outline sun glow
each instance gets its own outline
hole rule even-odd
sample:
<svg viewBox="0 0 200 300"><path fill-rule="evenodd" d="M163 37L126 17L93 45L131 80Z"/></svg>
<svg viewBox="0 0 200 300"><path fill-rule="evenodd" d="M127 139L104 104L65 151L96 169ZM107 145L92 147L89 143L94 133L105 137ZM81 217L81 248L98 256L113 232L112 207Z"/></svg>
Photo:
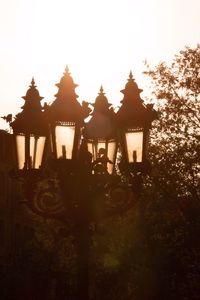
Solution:
<svg viewBox="0 0 200 300"><path fill-rule="evenodd" d="M145 58L149 62L155 64L162 60L168 60L186 45L195 45L199 42L200 30L199 22L200 16L200 0L142 0L138 1L130 0L28 0L8 0L1 4L0 14L1 22L0 33L1 37L0 58L0 65L1 69L0 76L1 85L0 96L3 102L1 109L0 116L18 112L20 104L18 100L26 91L32 77L34 76L40 93L44 97L46 102L53 102L56 91L55 84L59 81L67 63L74 79L79 86L77 90L80 101L85 100L93 102L97 95L101 83L110 102L117 106L122 98L120 90L124 88L128 74L132 70L139 86L145 90L143 71Z"/></svg>
<svg viewBox="0 0 200 300"><path fill-rule="evenodd" d="M54 83L59 80L61 73L64 69L65 65L68 64L75 80L79 85L80 94L86 99L93 101L97 94L100 85L104 84L106 93L115 94L111 102L119 102L121 95L119 91L125 83L130 69L133 69L137 76L146 55L144 52L149 51L146 45L151 45L150 40L150 36L147 31L149 30L147 24L144 20L148 18L148 14L152 9L147 2L145 10L139 2L133 3L133 1L93 1L89 0L81 1L80 0L68 1L60 0L56 1L40 1L36 0L33 7L32 19L33 17L31 39L30 43L35 45L32 51L32 56L34 64L34 73L39 77L50 72L54 78ZM123 81L119 82L119 74L123 72ZM111 80L116 82L116 87L109 85ZM153 21L150 29L155 30L155 25ZM88 78L90 78L90 82L88 85Z"/></svg>
<svg viewBox="0 0 200 300"><path fill-rule="evenodd" d="M42 96L48 96L47 102L53 101L56 91L55 84L59 81L66 64L68 65L75 82L79 85L77 91L79 101L85 100L93 103L102 83L109 101L117 108L123 96L120 92L126 83L130 70L133 70L134 75L141 86L143 63L148 52L153 53L152 49L153 47L150 35L147 31L150 30L146 23L140 20L148 19L148 15L153 9L147 4L147 9L143 9L141 2L132 3L132 1L117 1L111 0L93 1L89 0L81 1L66 1L62 0L54 1L35 1L34 8L34 16L32 25L31 44L38 45L32 49L33 72L38 84L38 89L41 81L44 92L40 91ZM151 30L155 32L155 23L152 21ZM49 80L49 74L51 74L51 83Z"/></svg>

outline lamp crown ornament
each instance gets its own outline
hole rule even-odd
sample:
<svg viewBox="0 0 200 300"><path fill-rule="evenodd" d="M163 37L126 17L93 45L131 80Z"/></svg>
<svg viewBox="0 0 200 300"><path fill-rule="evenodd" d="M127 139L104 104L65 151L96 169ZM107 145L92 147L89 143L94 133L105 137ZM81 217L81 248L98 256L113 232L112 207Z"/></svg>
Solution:
<svg viewBox="0 0 200 300"><path fill-rule="evenodd" d="M94 108L93 114L100 113L109 114L110 112L110 106L113 105L109 103L107 97L106 98L105 93L102 85L101 84L100 90L97 97L96 96L95 102L96 103L92 104Z"/></svg>
<svg viewBox="0 0 200 300"><path fill-rule="evenodd" d="M93 105L94 109L92 113L92 117L90 121L86 124L86 130L88 135L92 138L107 138L112 135L114 130L114 126L113 122L115 117L113 109L111 107L112 104L109 103L102 86L101 86L98 94Z"/></svg>
<svg viewBox="0 0 200 300"><path fill-rule="evenodd" d="M72 90L76 88L77 86L78 88L78 85L74 83L74 82L69 69L69 66L67 65L64 72L62 78L61 76L60 82L55 85L59 88L64 88L64 87L69 90L72 89ZM75 96L78 97L78 95Z"/></svg>
<svg viewBox="0 0 200 300"><path fill-rule="evenodd" d="M74 83L73 79L69 71L69 67L67 66L66 65L65 71L62 76L59 83L55 84L58 88L58 92L55 96L56 98L51 105L48 110L48 116L50 120L70 121L74 121L78 122L83 123L84 118L86 118L89 114L90 110L88 107L87 102L84 101L83 106L77 100L78 96L75 91L75 90L78 85Z"/></svg>
<svg viewBox="0 0 200 300"><path fill-rule="evenodd" d="M33 109L38 110L36 109L41 110L42 108L40 101L44 98L42 97L41 97L37 88L36 87L34 77L33 77L30 85L28 91L27 89L26 95L22 97L25 101L25 103L23 107L22 105L22 109L28 109L32 110Z"/></svg>
<svg viewBox="0 0 200 300"><path fill-rule="evenodd" d="M117 117L118 121L126 127L130 125L139 126L145 126L150 127L152 122L156 117L156 113L153 109L153 105L144 105L143 101L140 96L140 94L143 90L139 88L133 77L132 70L129 75L128 81L125 86L125 88L121 91L124 95L123 99L121 102L122 104L117 113Z"/></svg>
<svg viewBox="0 0 200 300"><path fill-rule="evenodd" d="M28 89L25 96L22 97L25 101L24 105L20 108L22 108L22 112L18 113L15 118L15 120L11 123L11 127L12 127L14 132L29 132L35 134L46 134L47 130L47 125L45 121L44 115L42 110L43 110L41 103L40 103L43 98L44 97L41 97L37 88L36 87L34 78L32 78L31 84Z"/></svg>
<svg viewBox="0 0 200 300"><path fill-rule="evenodd" d="M143 90L138 88L138 86L136 82L135 81L132 71L130 71L128 81L125 86L125 89L124 89L120 91L124 94L124 98L121 102L121 103L125 102L126 104L130 104L130 98L133 99L135 99L135 101L134 105L136 105L140 102L142 103L143 101L140 96L140 94Z"/></svg>

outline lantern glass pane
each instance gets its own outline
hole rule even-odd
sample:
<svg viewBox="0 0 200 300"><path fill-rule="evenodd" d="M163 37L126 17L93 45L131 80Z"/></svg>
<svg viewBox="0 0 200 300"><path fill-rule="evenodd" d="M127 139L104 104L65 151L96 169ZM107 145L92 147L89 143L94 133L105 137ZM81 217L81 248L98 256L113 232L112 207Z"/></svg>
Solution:
<svg viewBox="0 0 200 300"><path fill-rule="evenodd" d="M129 163L140 162L142 162L143 150L143 132L141 131L131 131L125 133L125 137L127 150L128 160Z"/></svg>
<svg viewBox="0 0 200 300"><path fill-rule="evenodd" d="M92 155L92 161L93 161L97 158L96 155L95 150L95 146L92 142L88 142L87 145L88 150Z"/></svg>
<svg viewBox="0 0 200 300"><path fill-rule="evenodd" d="M25 164L25 135L16 135L16 141L17 157L18 167L19 169L23 169Z"/></svg>
<svg viewBox="0 0 200 300"><path fill-rule="evenodd" d="M88 148L88 150L92 155L92 161L104 165L109 174L112 174L113 172L116 154L116 142L113 140L109 140L111 141L105 140L100 139L98 140L89 140L87 144Z"/></svg>
<svg viewBox="0 0 200 300"><path fill-rule="evenodd" d="M92 161L94 161L100 157L102 156L102 149L104 153L105 151L106 153L106 141L102 140L91 140L87 143L88 149L88 150L92 155Z"/></svg>
<svg viewBox="0 0 200 300"><path fill-rule="evenodd" d="M32 136L34 135L30 136L30 154L29 159L30 157L30 162L31 168L35 169L39 169L41 167L44 150L45 142L46 138L42 136Z"/></svg>
<svg viewBox="0 0 200 300"><path fill-rule="evenodd" d="M102 156L102 152L106 153L106 141L103 140L99 140L97 143L97 148L96 153L97 157L98 157Z"/></svg>
<svg viewBox="0 0 200 300"><path fill-rule="evenodd" d="M113 162L112 163L108 163L107 167L108 169L108 173L111 174L113 173L114 166L115 162L116 152L116 142L113 140L109 141L108 140L108 145L107 154L109 161Z"/></svg>
<svg viewBox="0 0 200 300"><path fill-rule="evenodd" d="M56 126L55 128L56 146L57 158L72 159L73 147L74 143L75 131L75 123L74 125Z"/></svg>

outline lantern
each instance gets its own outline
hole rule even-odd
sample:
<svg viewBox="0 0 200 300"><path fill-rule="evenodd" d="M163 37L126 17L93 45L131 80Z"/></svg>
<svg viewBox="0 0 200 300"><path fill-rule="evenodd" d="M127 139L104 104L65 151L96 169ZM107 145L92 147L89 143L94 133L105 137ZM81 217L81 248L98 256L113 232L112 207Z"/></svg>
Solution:
<svg viewBox="0 0 200 300"><path fill-rule="evenodd" d="M41 168L44 151L47 133L47 126L42 109L40 102L44 97L40 97L39 93L35 85L34 79L33 78L31 84L26 94L26 96L22 97L25 101L23 108L22 106L23 111L17 115L15 119L11 124L14 133L16 149L18 168L20 170L37 169Z"/></svg>
<svg viewBox="0 0 200 300"><path fill-rule="evenodd" d="M81 132L81 128L83 125L83 119L87 116L88 110L87 104L84 108L77 100L77 96L75 92L76 84L75 85L72 78L70 75L68 67L66 67L65 71L62 78L61 77L60 83L56 84L58 88L58 92L55 96L56 98L50 107L49 107L47 112L49 121L51 149L55 159L60 159L73 160L78 157L78 152L80 144Z"/></svg>
<svg viewBox="0 0 200 300"><path fill-rule="evenodd" d="M94 109L91 120L86 124L86 134L87 140L88 150L92 155L93 169L95 173L105 173L112 174L114 171L114 167L116 158L117 148L116 131L114 119L115 119L115 115L112 109L110 109L111 104L109 104L101 86L99 94L95 101L94 105Z"/></svg>
<svg viewBox="0 0 200 300"><path fill-rule="evenodd" d="M122 105L119 109L117 113L117 118L118 126L120 133L120 140L122 151L122 156L123 162L128 163L133 169L140 170L146 161L147 159L147 150L149 131L152 122L156 117L156 113L153 109L153 105L149 104L145 106L140 96L142 90L138 88L137 84L133 78L132 72L130 72L129 78L124 90L120 91L125 95L122 101L121 100Z"/></svg>

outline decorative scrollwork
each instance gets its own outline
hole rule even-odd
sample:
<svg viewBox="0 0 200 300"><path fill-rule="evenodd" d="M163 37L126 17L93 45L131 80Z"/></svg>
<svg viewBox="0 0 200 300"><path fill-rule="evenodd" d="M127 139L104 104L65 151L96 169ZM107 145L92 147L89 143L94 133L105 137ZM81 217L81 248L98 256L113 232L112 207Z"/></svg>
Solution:
<svg viewBox="0 0 200 300"><path fill-rule="evenodd" d="M41 216L45 217L49 217L66 221L66 220L76 222L78 218L82 219L85 215L89 222L97 222L101 220L105 217L120 215L126 212L133 207L137 197L138 179L140 182L140 176L132 178L132 183L126 182L121 182L118 176L113 177L108 174L92 174L89 176L82 175L78 178L73 174L68 174L65 176L58 176L57 172L51 174L37 173L33 172L27 176L23 176L23 189L26 202L30 209ZM77 188L75 178L81 183L79 191ZM63 181L63 178L67 178L68 179Z"/></svg>
<svg viewBox="0 0 200 300"><path fill-rule="evenodd" d="M111 186L108 187L107 196L105 202L105 210L107 215L112 216L112 215L125 213L127 211L131 208L132 208L135 201L135 198L132 190L130 186L123 184L120 184Z"/></svg>
<svg viewBox="0 0 200 300"><path fill-rule="evenodd" d="M32 201L28 203L34 211L41 215L49 217L56 217L56 216L60 217L64 211L64 206L62 197L58 183L59 182L55 179L44 179L39 182L36 186L34 194L32 198Z"/></svg>

